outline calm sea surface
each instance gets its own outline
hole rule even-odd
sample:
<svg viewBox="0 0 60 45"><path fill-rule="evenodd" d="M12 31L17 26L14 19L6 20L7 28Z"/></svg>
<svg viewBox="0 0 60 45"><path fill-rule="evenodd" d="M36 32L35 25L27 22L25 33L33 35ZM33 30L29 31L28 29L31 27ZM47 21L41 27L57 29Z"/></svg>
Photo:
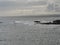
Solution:
<svg viewBox="0 0 60 45"><path fill-rule="evenodd" d="M16 16L18 17L0 17L0 22L3 22L1 23L0 24L0 45L60 45L60 25L44 25L38 24L34 24L34 21L38 20L41 21L52 21L58 19L60 19L60 17L20 17Z"/></svg>

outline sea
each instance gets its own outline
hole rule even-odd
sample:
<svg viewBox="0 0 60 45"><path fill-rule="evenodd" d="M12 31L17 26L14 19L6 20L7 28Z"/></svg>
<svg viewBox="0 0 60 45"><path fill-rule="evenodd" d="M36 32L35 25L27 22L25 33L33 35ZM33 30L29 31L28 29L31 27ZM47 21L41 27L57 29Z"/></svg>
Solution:
<svg viewBox="0 0 60 45"><path fill-rule="evenodd" d="M55 16L51 17L37 16L8 16L4 17L0 17L0 45L60 45L60 25L56 25L50 24L52 25L46 25L44 24L45 25L41 24L37 24L33 22L36 21L51 21L60 19L60 17L53 17Z"/></svg>

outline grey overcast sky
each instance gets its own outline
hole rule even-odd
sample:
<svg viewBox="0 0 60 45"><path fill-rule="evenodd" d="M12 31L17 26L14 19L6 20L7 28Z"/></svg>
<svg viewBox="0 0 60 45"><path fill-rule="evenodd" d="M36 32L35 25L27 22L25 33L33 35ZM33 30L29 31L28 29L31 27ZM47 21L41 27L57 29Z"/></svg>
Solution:
<svg viewBox="0 0 60 45"><path fill-rule="evenodd" d="M35 15L48 14L60 14L60 0L0 0L0 16L22 16L29 15L27 16L31 15Z"/></svg>

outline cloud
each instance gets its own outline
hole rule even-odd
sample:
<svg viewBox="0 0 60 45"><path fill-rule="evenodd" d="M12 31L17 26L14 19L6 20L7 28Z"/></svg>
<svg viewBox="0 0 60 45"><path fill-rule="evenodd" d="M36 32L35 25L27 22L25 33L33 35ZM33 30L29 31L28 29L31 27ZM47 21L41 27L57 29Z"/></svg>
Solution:
<svg viewBox="0 0 60 45"><path fill-rule="evenodd" d="M0 0L0 16L4 16L8 15L6 16L12 15L10 16L16 15L14 16L19 15L31 15L29 14L34 15L38 14L36 15L41 14L51 14L49 13L53 14L52 11L52 9L55 9L51 7L53 7L53 5L49 5L49 3L47 6L47 0L42 0L44 1L40 0ZM57 12L60 8L54 8L57 10L54 12ZM47 11L48 9L48 13ZM59 10L59 12L60 12L60 11ZM41 12L41 13L40 14L40 12Z"/></svg>
<svg viewBox="0 0 60 45"><path fill-rule="evenodd" d="M0 0L1 1L17 1L15 0Z"/></svg>

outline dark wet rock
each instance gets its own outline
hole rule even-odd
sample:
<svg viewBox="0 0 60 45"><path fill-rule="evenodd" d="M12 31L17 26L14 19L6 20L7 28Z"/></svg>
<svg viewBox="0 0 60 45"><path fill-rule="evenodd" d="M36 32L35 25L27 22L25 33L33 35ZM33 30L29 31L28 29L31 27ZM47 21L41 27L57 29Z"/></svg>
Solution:
<svg viewBox="0 0 60 45"><path fill-rule="evenodd" d="M53 23L56 24L60 24L60 20L54 20Z"/></svg>
<svg viewBox="0 0 60 45"><path fill-rule="evenodd" d="M37 24L40 24L40 21L33 21Z"/></svg>
<svg viewBox="0 0 60 45"><path fill-rule="evenodd" d="M51 22L42 22L42 23L39 21L33 21L37 24L60 24L60 20L55 20Z"/></svg>

